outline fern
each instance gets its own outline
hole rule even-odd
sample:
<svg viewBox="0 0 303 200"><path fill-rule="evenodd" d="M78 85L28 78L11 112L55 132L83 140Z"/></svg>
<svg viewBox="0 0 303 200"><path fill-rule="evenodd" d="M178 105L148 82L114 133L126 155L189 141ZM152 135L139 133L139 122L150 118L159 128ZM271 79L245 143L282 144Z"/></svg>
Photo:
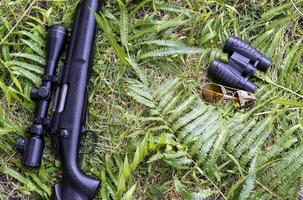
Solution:
<svg viewBox="0 0 303 200"><path fill-rule="evenodd" d="M284 34L284 29L283 27L281 28L277 29L272 40L270 44L269 43L269 48L267 49L266 54L269 57L273 57L274 51L278 49L279 44L280 44Z"/></svg>
<svg viewBox="0 0 303 200"><path fill-rule="evenodd" d="M128 23L129 19L128 18L128 13L126 7L122 1L118 1L120 8L120 28L121 26L120 31L121 39L122 43L125 47L127 50L128 42L128 25L129 27Z"/></svg>
<svg viewBox="0 0 303 200"><path fill-rule="evenodd" d="M145 41L138 44L136 45L148 45L153 44L161 46L172 47L185 47L186 45L181 42L174 41L170 40L151 40L149 41Z"/></svg>
<svg viewBox="0 0 303 200"><path fill-rule="evenodd" d="M240 194L240 198L241 200L248 199L251 194L254 187L254 183L256 178L256 167L257 155L259 154L256 154L251 163L250 166L247 178L244 186Z"/></svg>
<svg viewBox="0 0 303 200"><path fill-rule="evenodd" d="M112 31L112 29L108 21L104 15L98 16L100 15L95 14L96 20L101 29L103 30L107 39L110 43L114 49L118 57L124 65L125 64L127 63L126 58L127 57L125 52L124 52L122 48L118 43Z"/></svg>
<svg viewBox="0 0 303 200"><path fill-rule="evenodd" d="M279 14L283 11L285 11L291 7L292 5L292 3L290 2L286 2L288 3L285 3L277 7L271 9L264 13L263 13L261 17L264 19L272 18L273 17ZM303 1L301 0L297 0L296 3L302 3Z"/></svg>
<svg viewBox="0 0 303 200"><path fill-rule="evenodd" d="M302 46L301 48L302 40L303 39L301 39L294 45L286 56L283 63L282 68L283 71L282 72L280 82L281 84L282 82L288 87L292 86L290 80L292 80L292 72L293 72L295 67L299 61L303 53Z"/></svg>
<svg viewBox="0 0 303 200"><path fill-rule="evenodd" d="M125 156L124 161L120 161L119 158L115 161L107 155L105 158L105 170L101 174L101 194L102 198L107 199L130 199L135 190L136 184L129 188L125 195L124 193L127 189L126 184L131 178L132 174L145 159L147 155L158 149L163 145L161 141L161 136L156 144L154 138L150 134L146 134L142 141L138 145L130 163L128 156ZM162 137L162 140L167 140Z"/></svg>
<svg viewBox="0 0 303 200"><path fill-rule="evenodd" d="M12 53L11 56L19 58L26 58L26 59L34 61L42 65L45 65L45 61L44 58L41 57L34 54L26 53Z"/></svg>
<svg viewBox="0 0 303 200"><path fill-rule="evenodd" d="M184 200L200 200L207 199L212 196L212 195L216 193L208 189L202 190L198 192L188 192L177 178L175 176L174 180L174 184L177 192L181 195Z"/></svg>
<svg viewBox="0 0 303 200"><path fill-rule="evenodd" d="M203 50L199 48L187 47L175 47L173 48L167 48L161 49L146 53L140 56L139 59L142 59L152 57L160 57L172 55L177 54L190 54L201 53L202 51Z"/></svg>

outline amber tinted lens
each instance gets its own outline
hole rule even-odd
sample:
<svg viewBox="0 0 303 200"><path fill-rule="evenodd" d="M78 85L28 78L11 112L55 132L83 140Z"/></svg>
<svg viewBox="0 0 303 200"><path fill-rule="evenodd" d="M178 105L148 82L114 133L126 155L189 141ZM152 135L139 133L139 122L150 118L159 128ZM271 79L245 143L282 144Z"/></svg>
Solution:
<svg viewBox="0 0 303 200"><path fill-rule="evenodd" d="M214 84L206 84L202 86L201 91L203 100L209 103L216 103L223 99L224 95L223 89L222 86Z"/></svg>
<svg viewBox="0 0 303 200"><path fill-rule="evenodd" d="M238 91L234 93L234 104L237 109L242 110L248 110L252 108L256 103L256 99L255 95L249 92L243 91Z"/></svg>

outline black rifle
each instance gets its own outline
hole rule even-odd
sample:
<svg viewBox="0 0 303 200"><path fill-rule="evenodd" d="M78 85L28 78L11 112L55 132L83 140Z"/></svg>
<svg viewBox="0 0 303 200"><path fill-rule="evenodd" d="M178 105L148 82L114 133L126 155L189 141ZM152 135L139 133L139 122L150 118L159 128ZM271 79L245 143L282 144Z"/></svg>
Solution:
<svg viewBox="0 0 303 200"><path fill-rule="evenodd" d="M37 105L36 112L33 124L29 131L30 135L26 140L21 139L17 140L17 149L24 151L22 162L25 166L32 167L40 167L44 146L44 136L46 132L50 132L52 137L52 144L58 151L61 158L63 175L62 182L54 187L52 199L57 200L88 200L94 197L99 186L99 181L91 177L84 174L81 170L78 162L81 137L85 131L84 127L86 118L88 94L87 89L89 78L89 74L97 28L94 12L99 12L101 8L101 0L82 0L78 6L71 35L69 39L69 44L64 65L59 71L58 76L55 75L57 63L64 48L68 35L67 30L61 26L52 26L48 28L46 47L46 65L41 87L35 88L31 91L31 98L37 101ZM49 105L52 98L54 99L52 113L50 117L48 115Z"/></svg>

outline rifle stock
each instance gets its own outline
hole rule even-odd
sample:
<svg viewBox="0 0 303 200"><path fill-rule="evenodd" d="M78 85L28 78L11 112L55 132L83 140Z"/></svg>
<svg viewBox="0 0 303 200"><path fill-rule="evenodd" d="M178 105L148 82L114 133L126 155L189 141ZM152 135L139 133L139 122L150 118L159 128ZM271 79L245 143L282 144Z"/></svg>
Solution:
<svg viewBox="0 0 303 200"><path fill-rule="evenodd" d="M81 170L79 164L79 157L80 141L85 129L84 128L86 119L89 75L97 29L97 24L93 12L100 12L102 0L82 0L78 5L66 55L64 66L60 68L58 76L55 75L57 64L68 35L68 31L63 26L53 26L49 27L47 36L46 49L47 53L45 71L42 84L39 88L34 88L31 93L31 98L37 101L37 107L33 124L29 130L30 136L26 139L17 139L17 149L23 152L22 162L25 166L32 167L40 167L41 161L44 146L44 138L45 132L50 132L53 146L57 149L61 159L63 176L62 181L53 188L52 200L89 200L94 198L100 183L97 179L84 174ZM54 99L51 118L47 115L52 96Z"/></svg>
<svg viewBox="0 0 303 200"><path fill-rule="evenodd" d="M52 123L52 130L53 140L60 153L62 165L63 175L62 183L58 184L54 187L53 196L53 200L88 200L94 197L99 186L99 181L84 174L80 169L78 160L79 156L80 141L82 136L85 124L85 120L87 109L87 87L89 80L89 74L97 28L96 21L93 12L98 12L100 9L100 0L86 0L79 4L75 19L65 62L61 76L60 84L58 93L59 95L55 100L56 107L53 114Z"/></svg>

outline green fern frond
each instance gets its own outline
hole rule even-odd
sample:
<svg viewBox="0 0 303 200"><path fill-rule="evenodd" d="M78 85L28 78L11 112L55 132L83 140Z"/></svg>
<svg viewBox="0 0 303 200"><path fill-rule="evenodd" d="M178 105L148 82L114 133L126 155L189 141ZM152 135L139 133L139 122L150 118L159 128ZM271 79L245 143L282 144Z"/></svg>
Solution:
<svg viewBox="0 0 303 200"><path fill-rule="evenodd" d="M32 33L31 32L22 30L23 31L19 31L18 34L25 36L29 38L33 41L35 41L35 44L36 42L38 46L44 46L45 44L45 42L39 35Z"/></svg>
<svg viewBox="0 0 303 200"><path fill-rule="evenodd" d="M144 54L139 57L139 59L141 59L153 57L161 57L178 54L193 54L202 53L203 51L202 49L193 47L176 47L172 48L165 48L157 50L152 51Z"/></svg>
<svg viewBox="0 0 303 200"><path fill-rule="evenodd" d="M33 61L42 65L45 65L45 59L41 57L34 54L26 53L12 53L11 56L18 58L25 58L31 61Z"/></svg>
<svg viewBox="0 0 303 200"><path fill-rule="evenodd" d="M41 77L38 76L31 72L26 70L23 68L16 67L12 67L13 73L16 75L22 76L33 82L37 87L41 81Z"/></svg>
<svg viewBox="0 0 303 200"><path fill-rule="evenodd" d="M130 65L138 76L142 82L143 84L148 86L148 83L145 73L143 72L144 71L140 69L139 65L130 58L127 58L127 60Z"/></svg>
<svg viewBox="0 0 303 200"><path fill-rule="evenodd" d="M177 193L181 195L181 197L185 200L202 200L210 198L214 193L217 193L209 189L205 189L200 191L201 192L188 192L178 179L175 176L174 179L174 183Z"/></svg>
<svg viewBox="0 0 303 200"><path fill-rule="evenodd" d="M35 73L39 74L43 74L43 68L39 67L41 66L31 64L26 62L15 60L10 60L12 61L8 61L4 63L8 65L9 66L16 66L21 67L25 70L28 70Z"/></svg>
<svg viewBox="0 0 303 200"><path fill-rule="evenodd" d="M159 6L159 10L171 12L181 14L183 14L188 17L192 17L192 16L194 12L190 9L184 8L186 7L181 7L169 4L162 4L160 5Z"/></svg>
<svg viewBox="0 0 303 200"><path fill-rule="evenodd" d="M174 47L186 47L186 45L184 43L176 41L170 40L148 40L150 41L146 41L136 44L139 45L149 45L154 44L159 46Z"/></svg>
<svg viewBox="0 0 303 200"><path fill-rule="evenodd" d="M270 44L269 43L269 48L267 49L266 54L269 57L273 57L274 51L275 51L280 48L278 48L283 38L284 32L284 27L282 27L275 31L274 36L272 36L270 37L274 37L273 38Z"/></svg>
<svg viewBox="0 0 303 200"><path fill-rule="evenodd" d="M272 38L272 34L274 33L275 29L271 29L258 36L256 40L253 42L253 46L259 49L261 49L264 51L264 49L262 49L264 47L264 43L270 38Z"/></svg>
<svg viewBox="0 0 303 200"><path fill-rule="evenodd" d="M152 27L144 28L140 30L135 32L132 36L129 37L130 42L131 41L143 36L144 35L150 33L156 33L165 30L169 28L176 28L183 25L188 21L186 20L181 19L183 18L177 17L169 20L156 21L150 23L154 24L153 25Z"/></svg>
<svg viewBox="0 0 303 200"><path fill-rule="evenodd" d="M197 99L197 95L192 95L190 96L181 103L175 108L171 111L171 113L167 120L168 122L172 122L177 119L179 119L184 112L194 103L195 103L196 99Z"/></svg>
<svg viewBox="0 0 303 200"><path fill-rule="evenodd" d="M129 89L127 93L127 94L135 99L140 103L141 103L151 108L154 108L155 106L154 101L153 103L152 95L146 86L141 83L141 82L133 80L129 80L130 85L128 89Z"/></svg>
<svg viewBox="0 0 303 200"><path fill-rule="evenodd" d="M282 73L280 79L280 83L282 83L288 87L292 85L291 79L292 81L295 66L297 65L303 53L302 43L303 40L301 39L294 45L286 56L283 62L282 69Z"/></svg>
<svg viewBox="0 0 303 200"><path fill-rule="evenodd" d="M236 156L239 157L241 156L244 151L250 148L250 146L261 133L267 128L269 124L272 120L272 118L268 118L263 121L264 122L257 124L259 125L250 131L252 132L247 133L247 134L241 141L236 148L235 153Z"/></svg>
<svg viewBox="0 0 303 200"><path fill-rule="evenodd" d="M40 56L43 57L45 56L45 53L40 46L37 45L31 41L25 39L21 39L21 41L25 44L32 50Z"/></svg>
<svg viewBox="0 0 303 200"><path fill-rule="evenodd" d="M128 16L128 12L126 7L124 3L120 0L116 1L118 2L120 9L120 29L121 41L123 45L124 45L127 50L128 47L128 26L129 21Z"/></svg>
<svg viewBox="0 0 303 200"><path fill-rule="evenodd" d="M94 14L97 22L98 24L105 34L106 37L109 42L114 49L116 53L122 64L127 64L127 59L126 61L127 55L123 49L118 43L113 32L109 22L104 15L102 15Z"/></svg>
<svg viewBox="0 0 303 200"><path fill-rule="evenodd" d="M34 191L41 195L42 196L47 197L47 194L46 194L40 189L38 185L31 181L30 180L11 168L7 167L6 166L3 170L3 173L7 174L16 179L21 183L25 185L26 191Z"/></svg>
<svg viewBox="0 0 303 200"><path fill-rule="evenodd" d="M288 2L283 4L282 4L279 6L273 8L269 10L262 14L262 19L269 19L274 17L284 11L286 11L292 6L292 2ZM302 0L297 0L296 3L298 4L303 2Z"/></svg>
<svg viewBox="0 0 303 200"><path fill-rule="evenodd" d="M256 176L256 171L257 173L256 166L258 154L256 154L253 159L250 165L250 166L246 180L245 185L244 185L242 190L240 194L240 199L243 200L248 199L250 196L253 190L255 184Z"/></svg>

